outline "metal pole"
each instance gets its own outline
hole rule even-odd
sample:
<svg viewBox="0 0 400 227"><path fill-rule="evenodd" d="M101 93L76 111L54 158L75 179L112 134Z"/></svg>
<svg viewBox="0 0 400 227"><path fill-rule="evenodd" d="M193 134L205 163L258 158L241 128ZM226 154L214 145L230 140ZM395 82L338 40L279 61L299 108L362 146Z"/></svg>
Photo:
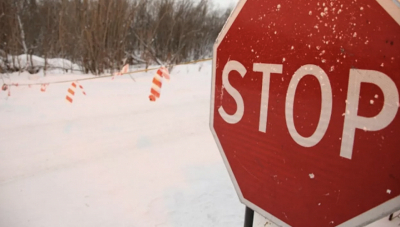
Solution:
<svg viewBox="0 0 400 227"><path fill-rule="evenodd" d="M254 213L254 211L248 207L246 207L245 214L244 227L253 227Z"/></svg>

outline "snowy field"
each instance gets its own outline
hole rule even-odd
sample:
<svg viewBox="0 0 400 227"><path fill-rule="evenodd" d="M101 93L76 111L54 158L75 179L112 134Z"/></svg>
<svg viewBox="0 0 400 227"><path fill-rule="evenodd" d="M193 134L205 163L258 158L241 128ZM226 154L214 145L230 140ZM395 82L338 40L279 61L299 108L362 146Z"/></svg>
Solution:
<svg viewBox="0 0 400 227"><path fill-rule="evenodd" d="M0 227L118 227L122 226L137 227L218 227L243 227L244 206L239 202L209 128L209 112L211 81L211 61L194 65L175 67L171 73L171 82L162 84L161 99L152 104L148 98L154 71L133 75L135 82L127 75L114 78L107 78L79 82L84 87L87 97L77 89L73 105L69 104L64 100L71 83L51 84L45 92L40 92L40 86L12 86L10 96L3 90L0 94ZM9 83L43 83L89 77L82 75L58 74L54 72L44 77L40 75L14 74L4 80ZM386 218L368 227L393 227L400 225L400 217L390 222Z"/></svg>

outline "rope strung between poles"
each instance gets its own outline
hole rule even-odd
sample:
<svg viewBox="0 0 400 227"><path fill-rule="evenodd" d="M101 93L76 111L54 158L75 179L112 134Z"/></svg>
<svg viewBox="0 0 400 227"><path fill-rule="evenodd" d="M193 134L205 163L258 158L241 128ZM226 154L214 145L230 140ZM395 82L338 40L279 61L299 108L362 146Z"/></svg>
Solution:
<svg viewBox="0 0 400 227"><path fill-rule="evenodd" d="M94 80L113 77L116 75L112 74L111 75L107 75L94 77L86 78L71 80L67 80L51 82L46 83L47 85L56 84L69 83L83 81ZM133 74L134 74L156 70L157 70L161 67L153 67L151 68L138 70L134 71L126 72L121 72L120 75ZM213 59L212 58L208 58L208 59L197 60L179 64L172 65L168 65L167 67L176 66L187 65L192 64L209 61ZM30 83L14 84L10 84L4 83L3 85L3 89L5 84L9 89L12 86L23 86L42 85L43 83L44 82L40 82L36 83Z"/></svg>

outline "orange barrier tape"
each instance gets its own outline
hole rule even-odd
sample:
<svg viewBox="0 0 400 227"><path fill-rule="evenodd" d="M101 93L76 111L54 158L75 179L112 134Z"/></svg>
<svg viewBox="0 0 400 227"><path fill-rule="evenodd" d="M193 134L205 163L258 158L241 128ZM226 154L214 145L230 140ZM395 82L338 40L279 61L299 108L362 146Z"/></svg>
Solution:
<svg viewBox="0 0 400 227"><path fill-rule="evenodd" d="M73 102L74 97L75 93L75 89L76 89L78 85L79 87L82 91L82 92L85 96L86 94L82 86L76 81L74 83L73 81L67 92L66 101L72 104Z"/></svg>
<svg viewBox="0 0 400 227"><path fill-rule="evenodd" d="M41 92L45 92L47 88L48 85L49 87L49 84L42 84L41 87Z"/></svg>
<svg viewBox="0 0 400 227"><path fill-rule="evenodd" d="M115 77L116 76L122 76L124 74L128 73L129 68L129 64L126 64L122 69L120 72L114 74L112 78L113 81Z"/></svg>
<svg viewBox="0 0 400 227"><path fill-rule="evenodd" d="M150 95L149 97L150 101L154 102L158 98L160 98L160 94L162 85L162 82L163 78L164 78L169 81L170 80L170 76L167 68L163 67L162 67L158 69L153 79L152 86L150 91Z"/></svg>

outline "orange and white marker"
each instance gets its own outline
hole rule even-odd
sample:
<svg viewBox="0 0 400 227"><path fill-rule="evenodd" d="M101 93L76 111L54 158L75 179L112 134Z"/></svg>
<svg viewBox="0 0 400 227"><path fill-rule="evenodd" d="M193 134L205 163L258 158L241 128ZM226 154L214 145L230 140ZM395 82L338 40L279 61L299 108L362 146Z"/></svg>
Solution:
<svg viewBox="0 0 400 227"><path fill-rule="evenodd" d="M163 67L159 68L161 69L158 69L156 74L153 79L151 90L151 93L149 97L150 101L154 102L158 98L160 98L160 94L162 85L163 78L164 78L168 81L170 80L170 76L167 68Z"/></svg>
<svg viewBox="0 0 400 227"><path fill-rule="evenodd" d="M71 103L71 104L73 103L73 99L75 94L75 89L76 89L78 85L79 87L82 91L82 92L85 96L86 94L82 86L77 82L72 82L72 83L69 89L68 90L66 98L67 102Z"/></svg>
<svg viewBox="0 0 400 227"><path fill-rule="evenodd" d="M41 87L41 92L45 92L47 88L47 86L50 84L42 84Z"/></svg>
<svg viewBox="0 0 400 227"><path fill-rule="evenodd" d="M114 73L114 77L113 75L112 80L114 80L115 76L121 76L126 73L128 72L129 68L129 64L126 64L122 69L120 72Z"/></svg>
<svg viewBox="0 0 400 227"><path fill-rule="evenodd" d="M1 90L6 91L8 91L8 96L11 96L11 92L10 91L11 89L9 85L5 84L3 84Z"/></svg>

